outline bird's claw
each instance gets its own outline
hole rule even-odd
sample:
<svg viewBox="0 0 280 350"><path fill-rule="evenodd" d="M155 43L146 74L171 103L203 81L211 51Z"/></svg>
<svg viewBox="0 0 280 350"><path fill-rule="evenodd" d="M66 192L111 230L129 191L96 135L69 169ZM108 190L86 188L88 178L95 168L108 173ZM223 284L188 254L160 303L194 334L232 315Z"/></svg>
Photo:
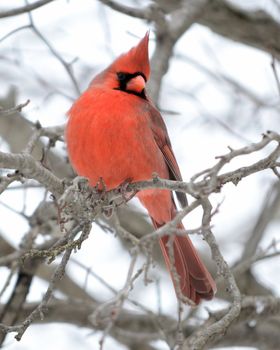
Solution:
<svg viewBox="0 0 280 350"><path fill-rule="evenodd" d="M121 183L119 187L119 191L124 201L127 202L131 199L133 198L137 191L136 190L130 191L128 191L128 187L133 179L129 178L127 179Z"/></svg>
<svg viewBox="0 0 280 350"><path fill-rule="evenodd" d="M112 217L113 213L113 206L111 205L112 206L104 207L103 206L102 211L105 217L109 219Z"/></svg>

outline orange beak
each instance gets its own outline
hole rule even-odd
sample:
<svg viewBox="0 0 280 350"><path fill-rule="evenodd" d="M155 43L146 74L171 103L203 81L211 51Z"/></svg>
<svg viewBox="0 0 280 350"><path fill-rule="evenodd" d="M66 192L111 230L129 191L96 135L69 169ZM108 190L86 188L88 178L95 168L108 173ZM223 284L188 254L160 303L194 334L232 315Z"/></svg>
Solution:
<svg viewBox="0 0 280 350"><path fill-rule="evenodd" d="M130 91L134 91L138 93L141 93L145 87L146 83L144 79L141 75L139 75L135 77L128 81L127 86L126 84L126 89Z"/></svg>

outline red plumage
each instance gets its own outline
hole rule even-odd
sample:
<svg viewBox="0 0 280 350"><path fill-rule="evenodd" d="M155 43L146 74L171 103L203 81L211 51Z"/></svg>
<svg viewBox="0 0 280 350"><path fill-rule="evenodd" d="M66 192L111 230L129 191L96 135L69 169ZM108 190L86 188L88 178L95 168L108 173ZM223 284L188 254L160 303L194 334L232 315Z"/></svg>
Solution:
<svg viewBox="0 0 280 350"><path fill-rule="evenodd" d="M150 69L148 53L148 33L138 44L127 53L120 56L106 69L95 77L89 87L73 105L69 112L69 119L66 131L66 138L70 160L77 173L88 178L91 185L96 185L101 176L104 181L107 189L113 189L128 180L137 181L151 179L153 173L157 173L160 178L182 180L179 168L172 149L167 130L161 115L147 96L144 88L150 74ZM199 257L189 238L185 236L176 236L174 240L174 248L175 268L180 279L180 288L183 295L198 303L201 298L212 299L216 289L215 283ZM176 208L172 193L168 190L149 189L140 191L137 195L143 205L147 209L155 227L161 227L176 216ZM164 237L159 241L167 265L170 272L170 262L168 249L166 245L169 237ZM185 194L176 194L182 204L186 205ZM177 228L184 228L181 223Z"/></svg>

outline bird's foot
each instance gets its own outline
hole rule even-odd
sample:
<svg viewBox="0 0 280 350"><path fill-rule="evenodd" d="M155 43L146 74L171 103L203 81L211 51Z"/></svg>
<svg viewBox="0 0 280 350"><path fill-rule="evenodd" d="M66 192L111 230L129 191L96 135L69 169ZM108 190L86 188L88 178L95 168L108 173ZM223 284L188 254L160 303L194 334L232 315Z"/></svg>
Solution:
<svg viewBox="0 0 280 350"><path fill-rule="evenodd" d="M132 180L133 179L129 178L127 179L121 183L119 187L119 191L125 203L127 202L134 197L137 192L136 190L130 191L128 191L128 187L132 181Z"/></svg>
<svg viewBox="0 0 280 350"><path fill-rule="evenodd" d="M102 177L100 177L95 186L95 188L100 194L101 199L103 196L104 198L105 193L107 192L107 188L105 183Z"/></svg>
<svg viewBox="0 0 280 350"><path fill-rule="evenodd" d="M109 205L107 206L102 208L102 212L107 219L110 219L112 217L114 209L114 206L113 205Z"/></svg>

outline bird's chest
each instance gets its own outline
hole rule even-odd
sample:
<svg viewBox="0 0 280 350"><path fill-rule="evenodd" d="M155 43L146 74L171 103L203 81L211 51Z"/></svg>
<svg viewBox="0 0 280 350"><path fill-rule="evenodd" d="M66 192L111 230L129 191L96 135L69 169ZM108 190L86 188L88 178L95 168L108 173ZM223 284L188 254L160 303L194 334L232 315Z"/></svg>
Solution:
<svg viewBox="0 0 280 350"><path fill-rule="evenodd" d="M145 148L152 145L152 138L144 117L139 115L133 115L126 113L117 113L112 115L103 115L103 118L93 118L87 138L88 144L92 144L91 151L91 158L94 160L95 166L101 167L103 164L106 169L110 166L112 170L118 168L126 168L132 165L133 161L139 160L145 158ZM99 157L101 153L103 157Z"/></svg>
<svg viewBox="0 0 280 350"><path fill-rule="evenodd" d="M118 101L118 103L112 103L110 109L103 104L97 105L78 117L76 114L70 115L70 118L67 130L67 135L76 132L75 145L68 145L69 154L72 162L78 174L88 177L93 185L102 177L105 183L108 188L114 188L127 179L134 181L142 180L151 178L154 171L162 175L163 169L164 168L161 153L157 146L152 133L146 113L141 109Z"/></svg>

